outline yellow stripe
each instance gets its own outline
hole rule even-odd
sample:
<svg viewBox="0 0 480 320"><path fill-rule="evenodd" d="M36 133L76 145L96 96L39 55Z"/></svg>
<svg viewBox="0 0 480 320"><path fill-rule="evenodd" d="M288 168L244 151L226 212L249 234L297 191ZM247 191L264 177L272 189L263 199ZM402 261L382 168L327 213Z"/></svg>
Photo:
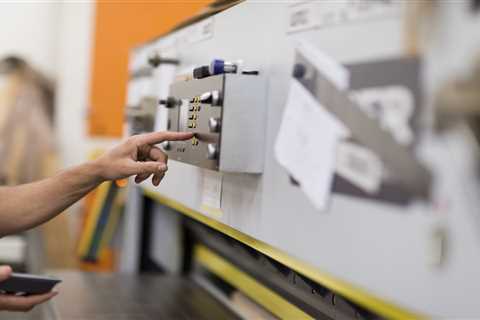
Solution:
<svg viewBox="0 0 480 320"><path fill-rule="evenodd" d="M422 319L426 318L425 316L402 308L392 303L376 297L363 289L348 283L320 270L315 267L290 256L282 251L272 247L266 243L251 237L216 220L209 218L202 214L189 208L174 200L168 198L150 190L144 189L145 195L164 205L176 210L191 218L196 220L237 240L249 246L283 264L295 271L309 278L355 303L386 318L393 319Z"/></svg>
<svg viewBox="0 0 480 320"><path fill-rule="evenodd" d="M113 203L108 221L104 232L101 239L99 248L102 248L109 244L109 243L113 237L115 231L120 217L123 211L124 199L123 191L126 189L118 188Z"/></svg>
<svg viewBox="0 0 480 320"><path fill-rule="evenodd" d="M77 251L79 256L84 256L86 255L98 220L101 212L102 207L107 195L111 183L109 182L102 183L97 189L95 196L94 203L90 212L89 213L85 226L82 231Z"/></svg>
<svg viewBox="0 0 480 320"><path fill-rule="evenodd" d="M194 249L194 258L205 267L212 272L242 292L247 296L262 306L280 319L313 319L313 318L295 306L291 304L273 291L260 284L248 275L237 268L233 265L222 258L202 245L196 245Z"/></svg>

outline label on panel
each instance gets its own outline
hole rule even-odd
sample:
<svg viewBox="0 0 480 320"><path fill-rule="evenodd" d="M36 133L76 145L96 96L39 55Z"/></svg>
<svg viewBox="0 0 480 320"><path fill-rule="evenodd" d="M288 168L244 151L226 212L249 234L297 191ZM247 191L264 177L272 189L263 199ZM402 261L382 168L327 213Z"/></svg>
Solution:
<svg viewBox="0 0 480 320"><path fill-rule="evenodd" d="M290 6L287 20L287 32L292 33L317 28L323 28L331 26L340 25L356 22L366 21L390 17L400 14L403 3L399 0L387 1L353 0L347 0L345 1L305 1L294 4Z"/></svg>
<svg viewBox="0 0 480 320"><path fill-rule="evenodd" d="M212 17L201 21L195 24L180 31L179 32L177 40L179 46L190 45L199 42L204 41L213 37L214 27L214 17Z"/></svg>
<svg viewBox="0 0 480 320"><path fill-rule="evenodd" d="M223 182L223 173L208 170L204 170L203 177L203 184L201 202L201 209L207 213L217 218L221 218L223 214L221 207L222 194Z"/></svg>

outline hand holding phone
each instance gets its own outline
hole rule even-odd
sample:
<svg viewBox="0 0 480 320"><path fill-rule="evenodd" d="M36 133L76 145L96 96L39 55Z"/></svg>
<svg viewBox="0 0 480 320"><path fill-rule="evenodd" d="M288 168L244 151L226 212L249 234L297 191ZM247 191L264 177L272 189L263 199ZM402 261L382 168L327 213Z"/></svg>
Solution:
<svg viewBox="0 0 480 320"><path fill-rule="evenodd" d="M49 277L45 277L27 274L13 273L9 266L0 266L0 290L3 294L0 294L0 310L17 311L29 311L37 305L47 301L59 293L51 291L55 285L61 281L61 280Z"/></svg>

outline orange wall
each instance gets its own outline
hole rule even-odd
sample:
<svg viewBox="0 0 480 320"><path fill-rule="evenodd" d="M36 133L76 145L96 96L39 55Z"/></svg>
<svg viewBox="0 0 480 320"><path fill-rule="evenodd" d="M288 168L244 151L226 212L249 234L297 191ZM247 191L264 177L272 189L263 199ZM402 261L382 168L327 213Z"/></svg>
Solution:
<svg viewBox="0 0 480 320"><path fill-rule="evenodd" d="M95 136L121 136L125 101L129 50L134 46L144 41L149 40L168 31L178 23L190 17L213 0L189 0L125 1L98 1L96 5L95 34L93 56L89 120L89 134Z"/></svg>

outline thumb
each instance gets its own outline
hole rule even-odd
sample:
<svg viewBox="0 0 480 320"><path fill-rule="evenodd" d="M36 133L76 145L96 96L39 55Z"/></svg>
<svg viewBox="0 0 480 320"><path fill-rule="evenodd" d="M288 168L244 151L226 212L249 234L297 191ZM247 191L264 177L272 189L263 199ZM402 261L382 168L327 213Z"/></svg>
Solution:
<svg viewBox="0 0 480 320"><path fill-rule="evenodd" d="M133 174L153 174L157 173L162 172L162 173L167 171L167 167L166 164L158 162L152 161L147 161L145 162L136 162L134 165Z"/></svg>
<svg viewBox="0 0 480 320"><path fill-rule="evenodd" d="M0 266L0 281L3 281L9 278L12 272L12 270L10 266Z"/></svg>

